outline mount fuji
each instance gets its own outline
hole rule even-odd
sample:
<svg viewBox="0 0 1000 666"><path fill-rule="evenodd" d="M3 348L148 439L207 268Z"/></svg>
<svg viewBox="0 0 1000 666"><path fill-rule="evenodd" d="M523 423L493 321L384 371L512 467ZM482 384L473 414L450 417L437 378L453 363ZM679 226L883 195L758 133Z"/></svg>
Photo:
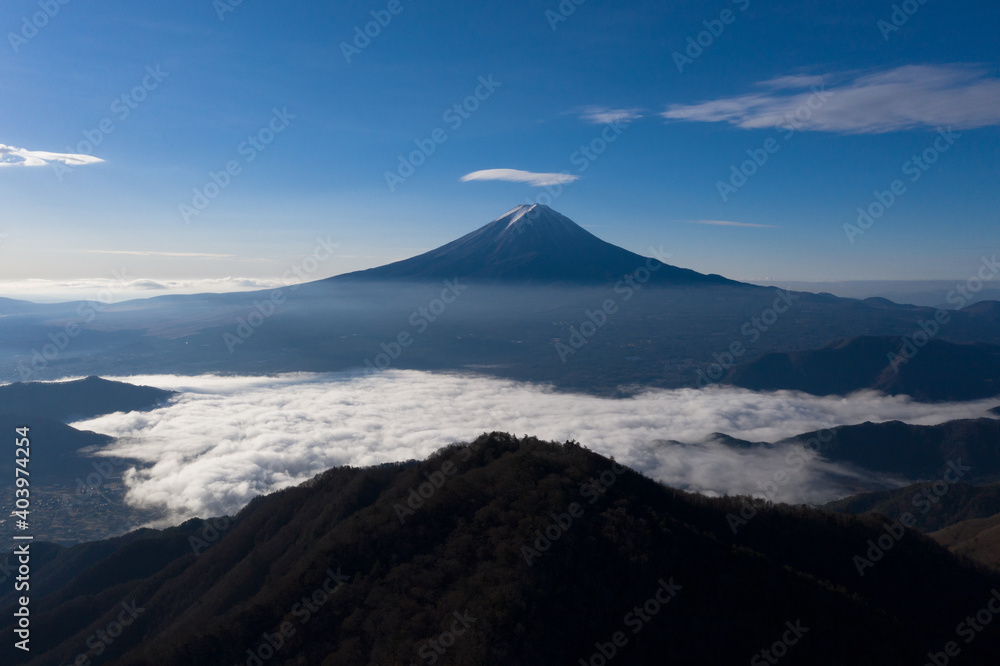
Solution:
<svg viewBox="0 0 1000 666"><path fill-rule="evenodd" d="M673 388L698 385L705 379L723 379L725 371L772 353L789 354L866 336L911 336L938 315L935 310L876 299L863 301L748 284L664 264L605 242L545 205L517 207L479 229L429 252L395 263L273 291L161 297L108 305L92 323L81 318L80 303L42 305L0 300L0 377L20 381L103 374L341 372L363 367L406 334L415 342L393 360L394 368L433 371L474 371L519 381L544 382L564 388L613 395L640 387ZM952 343L1000 343L995 306L980 306L953 312L937 338ZM769 389L791 388L786 377L765 373ZM446 299L441 282L457 280L462 296ZM578 331L596 321L605 322L581 345ZM925 349L913 368L936 358ZM568 341L576 341L572 357L562 354ZM861 361L850 346L849 367Z"/></svg>
<svg viewBox="0 0 1000 666"><path fill-rule="evenodd" d="M565 216L542 204L518 206L492 222L456 240L421 255L379 267L341 275L333 279L385 281L410 280L434 280L460 277L471 281L495 283L564 284L596 284L612 282L643 267L658 266L652 273L651 283L663 285L733 285L742 284L717 275L706 275L690 270L663 264L601 240Z"/></svg>

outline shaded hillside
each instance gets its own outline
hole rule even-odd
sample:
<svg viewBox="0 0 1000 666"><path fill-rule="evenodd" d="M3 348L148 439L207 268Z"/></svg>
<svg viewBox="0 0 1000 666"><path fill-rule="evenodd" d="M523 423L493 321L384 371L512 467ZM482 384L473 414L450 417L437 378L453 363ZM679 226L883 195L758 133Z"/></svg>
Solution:
<svg viewBox="0 0 1000 666"><path fill-rule="evenodd" d="M852 514L875 513L887 516L895 520L905 513L911 513L917 521L916 528L930 533L966 521L988 518L1000 512L1000 484L976 485L965 483L950 484L942 480L927 482L892 490L860 494L834 501L822 506L828 510Z"/></svg>
<svg viewBox="0 0 1000 666"><path fill-rule="evenodd" d="M983 320L1000 326L1000 301L992 300L978 302L963 308L962 312L972 315Z"/></svg>
<svg viewBox="0 0 1000 666"><path fill-rule="evenodd" d="M932 426L912 425L897 421L840 426L827 431L807 433L784 440L780 443L811 442L819 442L818 452L829 460L853 464L871 471L897 475L909 479L937 480L943 478L953 463L960 463L970 469L962 472L961 482L985 482L1000 479L1000 420L989 418L952 421Z"/></svg>
<svg viewBox="0 0 1000 666"><path fill-rule="evenodd" d="M963 521L928 535L953 552L992 567L1000 569L1000 513L986 518L981 518Z"/></svg>
<svg viewBox="0 0 1000 666"><path fill-rule="evenodd" d="M33 513L30 523L34 538L67 543L119 534L152 518L145 512L138 512L125 504L121 476L130 465L125 459L94 456L94 451L105 447L114 440L108 436L71 427L66 422L122 411L145 411L160 405L175 394L170 391L106 380L93 376L80 380L52 383L17 383L0 386L0 432L13 434L16 428L29 427L30 459L29 467ZM7 516L14 508L15 456L11 454L0 457L0 515ZM0 524L0 541L8 545L16 527L12 520Z"/></svg>
<svg viewBox="0 0 1000 666"><path fill-rule="evenodd" d="M940 480L947 474L954 478L953 465L962 465L960 481L966 484L1000 481L1000 420L992 418L955 420L932 426L913 425L898 421L856 424L800 434L774 443L752 442L717 433L712 437L718 443L740 449L799 444L831 461L847 464L873 472L893 475L903 479ZM881 495L871 492L872 497Z"/></svg>
<svg viewBox="0 0 1000 666"><path fill-rule="evenodd" d="M194 519L180 526L164 530L140 529L122 536L81 544L66 548L43 542L31 544L32 579L31 590L37 598L47 597L53 603L59 603L61 599L70 599L79 594L98 594L104 585L117 585L121 578L130 579L155 573L167 563L191 551L189 539L202 537L213 524L228 525L228 519L205 521ZM13 587L3 586L0 590L0 608L14 605L19 594Z"/></svg>
<svg viewBox="0 0 1000 666"><path fill-rule="evenodd" d="M13 437L16 428L30 425L30 470L32 485L37 486L59 484L73 485L77 477L84 478L95 470L91 469L90 459L80 454L80 450L89 447L102 447L111 442L112 438L103 434L78 430L52 419L39 417L22 418L0 413L0 432ZM13 486L15 475L15 458L12 445L0 459L0 487ZM3 503L10 499L4 496Z"/></svg>
<svg viewBox="0 0 1000 666"><path fill-rule="evenodd" d="M1000 576L963 564L935 543L914 532L902 532L879 562L859 576L856 559L885 533L882 521L758 503L753 516L744 498L710 499L669 489L573 443L559 445L493 433L467 446L453 445L416 465L332 469L303 485L252 501L216 538L186 543L203 532L198 522L161 534L147 532L93 562L96 545L75 547L38 566L41 579L57 580L63 567L76 577L60 592L33 601L34 665L68 663L87 651L87 642L131 605L134 619L111 644L101 644L100 664L251 664L263 654L267 664L576 664L613 651L622 664L698 664L746 663L796 626L799 636L783 664L865 664L914 663L953 638L955 622L985 605ZM963 650L963 663L984 665L1000 646L1000 637L987 633ZM3 610L0 649L10 650L10 612ZM733 530L731 515L742 510L749 521ZM4 663L27 663L25 656L5 653Z"/></svg>
<svg viewBox="0 0 1000 666"><path fill-rule="evenodd" d="M968 400L989 397L1000 394L1000 346L989 344L956 344L934 338L919 349L900 336L880 337L863 337L840 341L816 350L769 354L733 369L726 380L734 385L755 390L798 390L817 395L845 394L864 389L875 389L892 395L903 394L925 401Z"/></svg>
<svg viewBox="0 0 1000 666"><path fill-rule="evenodd" d="M66 382L48 383L35 382L27 383L18 382L0 387L0 413L20 417L43 417L63 422L82 420L110 413L148 410L168 400L175 393L155 388L105 380L94 375L84 379Z"/></svg>

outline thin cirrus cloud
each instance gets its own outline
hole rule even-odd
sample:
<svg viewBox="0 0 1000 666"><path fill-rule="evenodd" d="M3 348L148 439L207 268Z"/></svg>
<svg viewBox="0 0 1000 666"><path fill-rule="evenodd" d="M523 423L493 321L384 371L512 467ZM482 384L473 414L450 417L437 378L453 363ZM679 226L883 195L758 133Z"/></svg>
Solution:
<svg viewBox="0 0 1000 666"><path fill-rule="evenodd" d="M824 76L795 75L776 78L757 84L767 90L692 104L673 104L660 115L669 121L724 122L746 129L774 128L790 122L795 129L846 134L873 134L915 129L936 129L942 127L969 129L1000 125L1000 81L982 66L953 64L949 65L910 65L873 73Z"/></svg>
<svg viewBox="0 0 1000 666"><path fill-rule="evenodd" d="M107 293L113 294L113 302L163 295L234 292L239 291L252 291L285 287L289 285L289 279L272 279L248 277L212 278L180 280L146 279L130 279L124 282L111 278L84 278L68 280L29 279L13 280L0 280L0 291L5 297L42 303L97 300Z"/></svg>
<svg viewBox="0 0 1000 666"><path fill-rule="evenodd" d="M98 254L108 254L138 256L150 256L173 257L222 259L235 259L236 255L228 254L198 253L188 252L137 251L117 250L95 250L79 250L83 253Z"/></svg>
<svg viewBox="0 0 1000 666"><path fill-rule="evenodd" d="M695 220L694 224L714 226L749 228L777 228L775 225L771 225L720 220Z"/></svg>
<svg viewBox="0 0 1000 666"><path fill-rule="evenodd" d="M511 169L490 169L472 172L461 177L461 182L482 181L501 181L527 184L534 187L542 187L572 183L580 178L579 176L563 173L540 173Z"/></svg>
<svg viewBox="0 0 1000 666"><path fill-rule="evenodd" d="M580 117L586 121L595 124L626 123L639 119L643 117L643 113L641 109L616 109L604 107L592 106L581 109L579 112Z"/></svg>
<svg viewBox="0 0 1000 666"><path fill-rule="evenodd" d="M553 441L573 439L671 486L711 494L754 494L780 470L789 471L785 456L794 448L809 461L770 498L774 501L820 503L860 491L897 487L906 481L839 465L791 443L745 449L722 444L713 433L721 432L752 441L774 441L834 425L893 420L929 425L955 419L985 416L996 401L921 404L904 397L867 393L826 398L791 392L759 393L735 388L652 390L624 400L557 392L549 387L477 376L391 370L371 376L360 373L306 374L248 377L193 376L134 376L124 380L183 392L167 405L149 412L117 413L78 423L74 427L112 435L118 440L97 454L137 461L125 477L130 505L162 512L165 524L237 511L255 496L298 484L337 464L361 466L423 458L448 443L468 441L489 430L528 433Z"/></svg>
<svg viewBox="0 0 1000 666"><path fill-rule="evenodd" d="M58 163L69 166L80 166L100 163L105 161L99 158L87 155L33 151L6 145L0 143L0 167L34 167L45 166Z"/></svg>
<svg viewBox="0 0 1000 666"><path fill-rule="evenodd" d="M759 86L775 89L781 89L804 88L812 86L821 86L828 82L829 77L825 75L788 75L771 79L760 83Z"/></svg>

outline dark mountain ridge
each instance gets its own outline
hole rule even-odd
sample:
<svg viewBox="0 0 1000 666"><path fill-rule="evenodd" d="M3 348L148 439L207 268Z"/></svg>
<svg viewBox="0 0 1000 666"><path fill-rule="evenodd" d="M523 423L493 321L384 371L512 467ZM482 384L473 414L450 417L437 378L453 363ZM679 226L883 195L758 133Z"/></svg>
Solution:
<svg viewBox="0 0 1000 666"><path fill-rule="evenodd" d="M1000 483L977 485L960 481L952 484L938 480L919 483L896 489L854 495L823 505L826 510L852 514L877 513L896 520L908 511L917 520L915 528L927 532L937 531L965 521L988 518L1000 514Z"/></svg>
<svg viewBox="0 0 1000 666"><path fill-rule="evenodd" d="M873 389L892 395L906 394L923 401L957 401L978 399L1000 395L1000 345L981 343L958 344L940 339L921 339L919 346L912 338L899 336L868 336L838 341L814 350L770 353L732 369L726 379L730 384L754 390L798 390L817 395L842 395L865 389Z"/></svg>
<svg viewBox="0 0 1000 666"><path fill-rule="evenodd" d="M38 416L66 423L116 412L146 411L170 399L176 393L156 388L106 380L96 376L90 376L84 379L61 382L19 382L0 386L0 414L24 417Z"/></svg>
<svg viewBox="0 0 1000 666"><path fill-rule="evenodd" d="M617 655L622 664L684 664L747 663L795 626L799 636L783 664L913 664L954 638L955 623L985 605L1000 575L962 562L925 537L870 517L854 517L733 498L712 499L671 490L573 443L560 445L495 433L467 445L452 445L417 465L332 469L304 485L257 499L207 536L204 523L196 520L174 529L43 554L36 572L41 581L72 581L32 601L33 654L12 654L11 611L0 612L0 643L5 663L61 664L84 658L110 665L293 664L572 664ZM1000 645L998 635L986 632L963 650L963 664L987 664ZM892 532L893 546L860 576L857 559ZM108 643L96 638L121 616L125 605L135 618ZM723 634L726 640L690 640Z"/></svg>
<svg viewBox="0 0 1000 666"><path fill-rule="evenodd" d="M848 463L871 471L894 475L907 479L939 480L958 462L969 468L961 473L961 481L982 483L1000 480L1000 420L993 418L955 420L936 425L914 425L896 421L839 426L828 430L802 434L777 442L783 444L814 442L812 448L831 461Z"/></svg>

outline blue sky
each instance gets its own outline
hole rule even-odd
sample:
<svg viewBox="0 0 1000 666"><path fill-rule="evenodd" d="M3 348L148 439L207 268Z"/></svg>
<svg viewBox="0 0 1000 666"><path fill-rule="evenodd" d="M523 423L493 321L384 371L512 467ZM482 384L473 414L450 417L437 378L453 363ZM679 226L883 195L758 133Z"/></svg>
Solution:
<svg viewBox="0 0 1000 666"><path fill-rule="evenodd" d="M276 280L314 251L320 237L338 245L312 278L373 266L428 250L481 226L520 203L542 199L553 191L535 185L566 181L550 204L607 241L647 255L649 246L671 253L675 264L748 281L964 279L976 271L984 252L1000 249L1000 9L994 1L904 3L893 25L893 2L759 3L757 0L668 3L589 1L474 2L399 0L330 3L246 0L99 3L9 0L0 10L0 280L8 296L71 286L82 292L126 269L128 277L182 290L244 288ZM846 232L861 207L877 212L875 191L903 193L861 235ZM719 192L746 160L768 158L742 186ZM435 150L410 174L398 169L421 143ZM367 44L356 33L380 15L385 24ZM500 168L551 176L522 176L521 182L492 179ZM600 155L584 156L580 149L609 139ZM928 152L934 163L915 168L910 158ZM386 172L408 175L387 185ZM194 190L216 194L199 203Z"/></svg>

